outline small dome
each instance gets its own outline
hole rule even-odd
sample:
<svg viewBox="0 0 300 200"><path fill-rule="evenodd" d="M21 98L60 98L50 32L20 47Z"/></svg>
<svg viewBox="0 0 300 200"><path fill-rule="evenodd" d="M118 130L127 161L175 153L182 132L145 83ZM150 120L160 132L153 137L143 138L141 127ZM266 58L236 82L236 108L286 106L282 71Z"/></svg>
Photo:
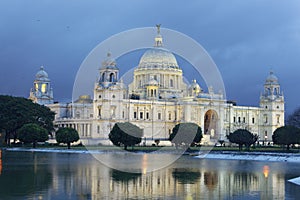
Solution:
<svg viewBox="0 0 300 200"><path fill-rule="evenodd" d="M195 79L194 79L190 85L189 88L195 90L201 90L201 88L199 84L197 83Z"/></svg>
<svg viewBox="0 0 300 200"><path fill-rule="evenodd" d="M161 47L153 47L145 52L141 58L139 64L139 68L173 68L177 69L179 68L175 56L169 51L168 50Z"/></svg>
<svg viewBox="0 0 300 200"><path fill-rule="evenodd" d="M82 95L78 97L80 98L76 100L75 103L87 103L88 104L93 102L93 100L92 100L90 95Z"/></svg>
<svg viewBox="0 0 300 200"><path fill-rule="evenodd" d="M118 70L118 68L116 66L116 61L111 57L111 53L109 52L108 51L106 59L102 62L102 66L101 69L114 69Z"/></svg>
<svg viewBox="0 0 300 200"><path fill-rule="evenodd" d="M39 80L49 80L47 72L45 71L43 66L41 66L40 69L36 74L36 79Z"/></svg>
<svg viewBox="0 0 300 200"><path fill-rule="evenodd" d="M273 71L271 71L266 80L267 85L268 84L273 84L271 83L278 84L278 78L274 75Z"/></svg>
<svg viewBox="0 0 300 200"><path fill-rule="evenodd" d="M200 86L196 81L195 78L189 86L189 91L190 95L196 94L196 95L200 93L202 90Z"/></svg>

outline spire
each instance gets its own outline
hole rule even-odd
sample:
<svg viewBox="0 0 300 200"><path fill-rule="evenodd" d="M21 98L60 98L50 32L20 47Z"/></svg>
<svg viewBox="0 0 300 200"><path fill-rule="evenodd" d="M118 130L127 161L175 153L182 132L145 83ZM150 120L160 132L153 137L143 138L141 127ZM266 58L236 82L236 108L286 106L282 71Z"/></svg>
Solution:
<svg viewBox="0 0 300 200"><path fill-rule="evenodd" d="M160 34L160 30L161 24L156 24L157 30L157 34L155 38L155 45L153 46L158 47L162 47L163 46L162 43L162 36Z"/></svg>

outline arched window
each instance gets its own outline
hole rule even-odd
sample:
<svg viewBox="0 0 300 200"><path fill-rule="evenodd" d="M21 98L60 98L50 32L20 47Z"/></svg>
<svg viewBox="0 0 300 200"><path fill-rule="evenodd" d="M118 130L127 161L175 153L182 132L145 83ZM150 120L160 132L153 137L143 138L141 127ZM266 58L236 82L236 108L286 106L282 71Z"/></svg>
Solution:
<svg viewBox="0 0 300 200"><path fill-rule="evenodd" d="M102 77L100 81L104 82L105 80L105 73L102 73Z"/></svg>
<svg viewBox="0 0 300 200"><path fill-rule="evenodd" d="M114 78L115 79L113 72L112 74L111 72L109 80L110 82L114 82Z"/></svg>

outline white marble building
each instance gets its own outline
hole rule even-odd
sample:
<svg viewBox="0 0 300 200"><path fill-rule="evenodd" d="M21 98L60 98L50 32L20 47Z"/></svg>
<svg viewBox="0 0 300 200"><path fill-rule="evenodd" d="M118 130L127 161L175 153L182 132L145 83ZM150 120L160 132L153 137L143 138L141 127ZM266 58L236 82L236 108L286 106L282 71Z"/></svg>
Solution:
<svg viewBox="0 0 300 200"><path fill-rule="evenodd" d="M53 97L48 76L43 69L37 74L34 83L34 87L31 91L30 96L35 102L46 105L56 112L55 125L72 127L78 130L82 142L87 144L109 144L108 135L115 122L131 122L144 130L144 141L151 145L156 138L162 141L167 140L174 126L181 122L193 122L201 126L204 136L202 144L214 144L220 139L226 139L226 135L239 128L244 128L255 134L258 134L261 142L272 142L272 135L275 129L284 125L284 97L279 85L278 78L271 72L266 79L260 99L258 107L244 106L237 106L233 103L225 100L222 94L216 93L211 87L205 92L194 79L189 86L183 80L183 72L174 55L163 47L163 41L158 29L154 47L146 51L140 59L139 65L134 71L133 82L127 86L119 78L119 70L116 62L109 53L99 69L99 79L95 84L93 97L83 94L73 103L53 103ZM43 73L43 79L40 78Z"/></svg>

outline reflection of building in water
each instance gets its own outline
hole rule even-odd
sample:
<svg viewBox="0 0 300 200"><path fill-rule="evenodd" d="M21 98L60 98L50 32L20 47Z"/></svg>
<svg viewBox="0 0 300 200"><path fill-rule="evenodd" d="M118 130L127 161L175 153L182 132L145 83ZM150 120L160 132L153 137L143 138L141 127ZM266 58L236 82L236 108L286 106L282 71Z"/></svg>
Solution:
<svg viewBox="0 0 300 200"><path fill-rule="evenodd" d="M116 62L109 53L99 69L99 77L95 84L93 97L83 94L75 102L68 104L52 104L53 98L49 78L43 68L38 72L34 83L34 87L31 91L30 98L39 103L44 104L56 112L55 124L61 127L65 126L75 128L80 133L81 139L84 143L108 143L108 134L116 122L124 122L129 121L144 129L144 137L149 140L168 138L173 127L180 122L195 122L202 128L204 135L202 142L206 144L214 144L219 139L225 139L227 134L239 128L245 128L255 134L259 135L262 141L272 141L272 134L275 129L284 125L284 99L277 77L271 72L264 83L264 90L260 97L259 107L237 106L232 102L228 102L220 92L209 86L206 92L194 79L189 85L183 79L183 71L173 53L163 47L163 39L159 29L155 39L154 47L147 50L140 59L138 66L134 69L133 82L127 86L119 78L119 69Z"/></svg>
<svg viewBox="0 0 300 200"><path fill-rule="evenodd" d="M267 177L264 167L261 171L249 172L243 171L243 169L229 171L218 170L177 168L169 167L162 170L146 174L130 174L105 167L96 162L94 163L84 163L79 167L73 167L71 163L65 170L65 172L60 174L56 173L57 169L53 169L53 175L58 176L53 178L54 182L54 186L48 197L52 199L53 195L58 193L58 191L65 191L71 198L78 199L90 199L94 200L107 199L159 199L163 197L167 199L174 199L180 197L180 199L230 199L237 196L250 197L260 199L284 199L285 189L285 181L284 176L274 173L270 174L271 168ZM195 178L189 176L193 174Z"/></svg>

